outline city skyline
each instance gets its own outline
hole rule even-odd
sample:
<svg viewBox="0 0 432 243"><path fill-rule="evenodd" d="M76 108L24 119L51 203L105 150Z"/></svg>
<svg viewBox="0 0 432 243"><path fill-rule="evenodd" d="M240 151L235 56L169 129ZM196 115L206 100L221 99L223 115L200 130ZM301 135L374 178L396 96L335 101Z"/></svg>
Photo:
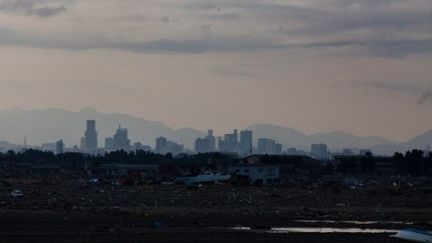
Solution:
<svg viewBox="0 0 432 243"><path fill-rule="evenodd" d="M24 151L30 148L51 152L57 155L66 152L76 152L95 155L110 152L123 150L127 152L134 151L142 151L165 155L170 153L174 156L181 154L189 154L212 153L216 152L224 154L235 154L242 157L253 155L261 155L265 154L274 155L280 155L309 156L317 160L326 161L330 160L332 156L338 155L351 156L368 156L373 154L371 149L367 147L350 147L328 148L327 144L323 143L315 143L318 141L311 141L310 148L306 150L301 146L285 146L269 136L265 137L258 136L254 141L253 131L249 130L241 130L235 129L230 133L215 137L212 129L208 129L206 137L198 137L194 139L194 149L187 148L183 144L172 141L162 136L155 137L155 142L154 149L149 145L136 141L132 144L129 138L128 128L123 127L119 124L113 137L106 137L104 146L98 146L97 120L86 120L86 128L84 132L85 136L81 138L81 143L79 148L75 145L69 148L66 147L62 139L52 143L43 143L41 147L35 146L27 146L27 136L24 145L8 149L0 146L0 151ZM429 143L425 143L422 150L425 154L429 154L431 147ZM394 153L401 152L402 150L391 151ZM378 154L380 156L387 156L390 154Z"/></svg>
<svg viewBox="0 0 432 243"><path fill-rule="evenodd" d="M1 111L7 112L11 111L13 112L17 111L22 112L36 112L41 111L45 112L54 111L58 111L72 113L80 113L85 112L96 113L104 115L117 115L146 120L146 121L160 123L173 129L194 129L203 133L207 131L209 127L218 127L216 126L206 126L202 129L198 127L188 126L179 127L171 126L163 121L157 120L147 117L143 117L117 111L111 112L107 112L101 111L93 107L85 107L80 109L74 110L63 108L59 108L57 107L28 109L19 107L11 107L13 108L0 109L0 113ZM432 131L432 128L420 131L419 133L410 133L407 138L401 139L391 139L391 138L370 132L365 134L359 134L352 131L339 129L333 130L321 130L313 132L307 132L308 129L302 130L296 127L282 124L275 123L255 122L250 122L243 126L231 126L226 129L212 129L216 131L217 130L219 135L223 135L232 130L232 127L237 127L241 129L247 129L249 126L257 124L265 124L274 125L280 127L291 128L302 133L311 135L316 134L325 133L340 132L349 134L360 137L372 137L376 136L394 142L403 142L408 140L420 134L425 133ZM17 139L13 139L14 142L23 141L22 137L17 137ZM118 122L115 126L117 127L119 124Z"/></svg>
<svg viewBox="0 0 432 243"><path fill-rule="evenodd" d="M17 109L5 111L0 111L0 139L8 141L14 144L22 144L35 145L46 144L45 147L55 148L53 142L63 139L65 146L70 147L76 145L84 151L86 138L79 135L85 134L87 120L90 116L92 120L97 120L99 129L94 130L94 124L90 125L91 132L86 134L93 134L92 140L112 140L113 133L121 123L130 128L130 140L125 142L130 146L141 148L148 145L154 146L156 137L163 136L192 150L196 147L196 139L205 137L207 133L191 128L173 129L160 122L147 120L120 113L110 114L101 113L94 109L87 108L77 112L72 112L60 109L53 109L28 111ZM308 150L310 145L316 143L326 143L330 149L354 148L359 149L369 149L378 154L391 154L397 151L402 151L413 148L423 149L432 143L432 130L418 135L406 141L400 142L391 141L377 136L360 137L340 131L314 134L306 134L292 128L278 126L270 124L252 124L239 130L251 130L254 134L252 142L257 143L259 138L269 138L275 140L274 144L279 143L286 149L295 148L302 150ZM224 146L219 142L239 140L243 137L248 141L251 136L237 132L237 136L221 131L213 132L212 128L211 134L215 136L215 145ZM245 145L251 142L245 142L233 150L240 150L242 146L244 151L249 150ZM94 137L95 133L100 134L99 139ZM221 137L221 140L216 137Z"/></svg>

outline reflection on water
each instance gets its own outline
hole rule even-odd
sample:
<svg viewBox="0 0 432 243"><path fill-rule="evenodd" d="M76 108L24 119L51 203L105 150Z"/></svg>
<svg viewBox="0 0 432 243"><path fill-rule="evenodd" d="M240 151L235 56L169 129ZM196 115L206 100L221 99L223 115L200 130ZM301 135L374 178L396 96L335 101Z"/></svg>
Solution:
<svg viewBox="0 0 432 243"><path fill-rule="evenodd" d="M367 234L376 233L397 233L399 230L389 229L376 229L346 228L323 227L274 227L267 230L262 230L254 229L250 227L235 227L232 229L237 230L252 231L270 233L369 233Z"/></svg>
<svg viewBox="0 0 432 243"><path fill-rule="evenodd" d="M334 224L343 223L350 224L363 225L382 224L399 224L410 225L414 224L413 222L395 221L345 221L325 220L294 220L294 222L303 223L325 223Z"/></svg>
<svg viewBox="0 0 432 243"><path fill-rule="evenodd" d="M388 229L372 229L350 228L339 228L325 227L321 228L319 227L315 228L289 227L285 227L281 228L273 228L268 232L271 233L394 233L398 232L398 230Z"/></svg>

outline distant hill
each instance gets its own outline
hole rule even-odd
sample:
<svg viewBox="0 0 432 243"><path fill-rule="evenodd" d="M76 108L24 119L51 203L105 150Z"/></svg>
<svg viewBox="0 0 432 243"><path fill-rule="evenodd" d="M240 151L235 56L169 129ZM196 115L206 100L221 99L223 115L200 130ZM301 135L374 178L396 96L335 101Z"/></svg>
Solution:
<svg viewBox="0 0 432 243"><path fill-rule="evenodd" d="M158 121L151 121L141 118L134 117L129 115L116 113L112 114L103 114L92 108L86 108L78 112L67 111L62 109L25 110L17 108L0 111L0 139L16 143L22 144L26 135L29 144L39 145L45 142L52 142L62 138L68 146L79 145L80 139L83 136L86 124L86 120L91 119L96 120L99 140L99 145L103 147L105 138L113 135L119 124L129 129L129 136L132 142L140 141L145 144L154 145L156 137L160 136L164 136L177 142L181 142L187 147L192 148L194 139L205 134L192 128L175 130Z"/></svg>
<svg viewBox="0 0 432 243"><path fill-rule="evenodd" d="M27 110L15 108L0 111L0 141L7 141L14 144L22 144L26 135L28 144L39 145L45 142L53 142L59 139L63 139L67 146L78 145L84 133L86 120L93 119L97 121L97 128L99 135L99 145L103 147L105 138L113 135L119 124L129 129L129 135L132 142L139 141L154 147L156 137L163 136L182 144L187 148L192 149L196 138L205 136L204 132L191 128L174 129L158 121L152 121L120 113L106 114L102 113L92 108L86 108L78 112L74 112L61 109L49 109ZM348 133L338 131L308 135L292 128L268 124L254 124L245 128L253 131L255 141L259 138L271 138L283 144L284 148L293 147L309 150L312 143L325 143L330 148L368 148L377 153L384 154L391 154L397 151L402 151L413 148L423 148L427 144L432 144L432 130L417 136L405 142L398 143L376 136L359 137ZM4 142L5 145L10 145Z"/></svg>
<svg viewBox="0 0 432 243"><path fill-rule="evenodd" d="M337 132L320 133L309 135L304 134L292 128L268 124L255 124L246 128L253 131L255 138L262 137L270 137L281 143L286 147L292 147L303 148L309 150L312 143L322 143L327 144L329 148L366 148L373 149L374 147L383 145L392 146L396 145L396 143L381 137L375 136L360 137L345 132L335 131Z"/></svg>
<svg viewBox="0 0 432 243"><path fill-rule="evenodd" d="M390 155L397 151L404 151L415 148L422 149L427 145L432 145L432 130L423 133L405 142L398 143L378 136L370 136L362 137L339 131L307 135L292 128L268 124L255 124L246 128L254 132L254 138L265 137L272 138L283 144L285 148L292 147L302 148L308 152L312 143L322 143L327 144L329 148L335 149L346 148L360 148L371 149L373 153Z"/></svg>
<svg viewBox="0 0 432 243"><path fill-rule="evenodd" d="M403 147L409 149L414 148L418 148L422 149L426 146L424 145L432 145L432 130L430 130L415 137L401 144Z"/></svg>
<svg viewBox="0 0 432 243"><path fill-rule="evenodd" d="M373 136L361 137L353 135L348 133L342 132L331 132L327 133L321 133L308 136L315 143L324 143L331 147L341 147L342 144L344 147L359 148L371 147L384 144L392 145L396 143L386 139L378 136Z"/></svg>
<svg viewBox="0 0 432 243"><path fill-rule="evenodd" d="M268 124L254 124L245 128L252 131L253 131L253 136L255 140L258 138L271 138L282 144L286 147L302 147L310 144L310 140L308 136L292 128L274 125Z"/></svg>

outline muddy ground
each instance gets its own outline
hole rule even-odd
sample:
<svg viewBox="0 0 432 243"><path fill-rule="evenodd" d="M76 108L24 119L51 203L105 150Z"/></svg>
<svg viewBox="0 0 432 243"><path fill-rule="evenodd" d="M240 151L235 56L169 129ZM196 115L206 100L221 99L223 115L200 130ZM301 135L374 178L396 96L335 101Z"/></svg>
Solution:
<svg viewBox="0 0 432 243"><path fill-rule="evenodd" d="M247 242L267 242L272 241L289 242L398 242L384 234L350 234L332 233L328 234L306 233L272 234L265 231L271 227L326 227L400 229L413 226L429 227L432 220L432 199L430 191L414 186L377 185L361 189L339 188L319 186L306 187L290 186L266 187L219 185L206 185L196 188L187 188L181 185L114 186L105 183L91 184L78 182L74 180L64 181L8 180L8 187L2 187L0 194L0 242L7 242ZM247 226L261 230L249 231L232 230L233 226ZM11 197L10 192L14 189L23 190L24 196L19 198ZM379 221L372 224L356 224L352 222L340 222L353 220L366 221ZM320 220L315 222L297 220Z"/></svg>

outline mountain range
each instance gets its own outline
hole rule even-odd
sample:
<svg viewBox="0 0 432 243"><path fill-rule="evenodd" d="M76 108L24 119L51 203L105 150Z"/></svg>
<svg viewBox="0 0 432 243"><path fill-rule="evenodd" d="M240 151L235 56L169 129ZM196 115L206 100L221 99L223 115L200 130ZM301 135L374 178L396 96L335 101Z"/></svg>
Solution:
<svg viewBox="0 0 432 243"><path fill-rule="evenodd" d="M152 121L125 114L114 113L110 114L104 114L92 108L86 108L76 112L59 109L47 109L27 110L15 108L0 111L0 140L20 144L22 144L26 136L28 144L37 145L47 142L54 142L62 138L67 146L79 145L80 138L84 133L86 120L91 119L96 120L99 140L99 145L103 146L105 137L112 136L118 126L126 127L129 131L129 136L132 142L138 141L153 146L157 137L162 136L184 145L192 150L195 138L206 136L204 132L191 128L174 129L158 121ZM282 144L284 148L295 147L308 151L311 143L326 143L330 149L353 148L367 148L378 154L391 154L397 151L402 151L413 148L423 149L425 145L432 144L432 130L419 135L402 143L394 142L378 136L372 136L362 137L339 131L307 135L292 128L268 124L253 124L243 129L253 130L254 138L271 138Z"/></svg>

